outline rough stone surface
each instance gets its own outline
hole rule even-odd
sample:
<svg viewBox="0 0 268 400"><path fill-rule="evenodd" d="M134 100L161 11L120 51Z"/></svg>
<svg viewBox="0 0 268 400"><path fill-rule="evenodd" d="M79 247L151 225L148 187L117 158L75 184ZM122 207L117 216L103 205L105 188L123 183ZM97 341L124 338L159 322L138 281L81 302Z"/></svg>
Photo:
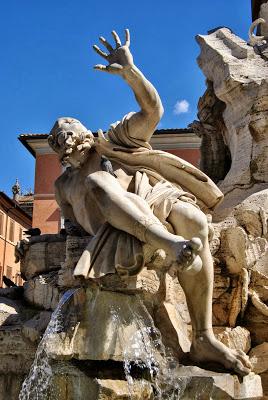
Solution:
<svg viewBox="0 0 268 400"><path fill-rule="evenodd" d="M70 321L66 314L65 321L68 327L68 330L50 336L47 344L47 349L49 356L55 359L59 359L74 358L82 360L107 360L124 361L127 356L129 360L134 360L146 358L146 348L141 348L137 350L136 344L142 336L142 342L146 342L153 353L155 350L153 344L152 320L150 315L138 296L106 291L101 291L97 288L88 288L85 292L81 291L80 298L78 304L74 304L73 308L69 307ZM156 351L154 357L158 356Z"/></svg>
<svg viewBox="0 0 268 400"><path fill-rule="evenodd" d="M247 234L245 230L241 227L237 227L233 228L229 228L222 231L221 244L221 256L225 259L226 265L230 274L239 274L243 268L251 268L265 253L268 249L268 247L266 239L259 237L250 239Z"/></svg>
<svg viewBox="0 0 268 400"><path fill-rule="evenodd" d="M60 269L62 264L65 259L65 242L61 241L62 242L43 242L27 245L27 249L21 263L22 268L21 269L23 275L28 279L30 279L37 275L44 274L50 271Z"/></svg>
<svg viewBox="0 0 268 400"><path fill-rule="evenodd" d="M181 378L181 383L185 388L183 394L180 395L180 399L186 400L195 399L198 393L200 398L217 400L222 399L250 399L263 396L261 381L261 379L258 375L252 374L245 376L240 384L236 376L230 374L213 372L201 369L197 367L180 367L177 372L177 376Z"/></svg>
<svg viewBox="0 0 268 400"><path fill-rule="evenodd" d="M0 374L23 374L27 373L31 365L35 355L36 347L22 335L21 327L11 327L4 327L0 329L0 357L1 361L0 366Z"/></svg>
<svg viewBox="0 0 268 400"><path fill-rule="evenodd" d="M255 237L266 237L268 232L267 229L267 223L268 201L268 190L267 189L253 194L247 198L240 204L235 208L234 216L241 226L245 228L249 234Z"/></svg>
<svg viewBox="0 0 268 400"><path fill-rule="evenodd" d="M58 276L58 285L61 287L75 287L79 285L79 280L73 277L73 272L75 267L85 248L91 240L90 236L81 237L75 236L67 236L66 241L66 247L64 263L63 263Z"/></svg>
<svg viewBox="0 0 268 400"><path fill-rule="evenodd" d="M17 400L19 395L20 389L26 375L22 374L12 373L11 372L7 374L0 374L0 400Z"/></svg>
<svg viewBox="0 0 268 400"><path fill-rule="evenodd" d="M51 312L47 311L41 311L41 312L34 316L32 319L28 320L23 324L22 329L22 334L28 339L32 342L39 342L51 318Z"/></svg>
<svg viewBox="0 0 268 400"><path fill-rule="evenodd" d="M225 199L220 208L221 210L238 205L243 200L251 194L266 188L268 168L267 159L267 137L266 132L268 120L267 115L267 106L268 64L244 41L235 35L227 28L217 30L209 35L198 35L197 40L201 48L201 53L198 59L199 65L213 88L213 93L219 104L224 103L224 107L219 110L220 116L215 119L214 110L204 95L204 101L208 117L204 117L202 113L204 106L200 103L200 124L197 128L202 136L202 128L205 133L205 138L209 135L213 140L214 130L221 131L221 136L231 155L231 164L228 172L222 179L219 186L225 194ZM212 126L209 132L204 125L211 115L209 122ZM222 121L219 129L217 121ZM222 168L222 160L220 159L220 168Z"/></svg>
<svg viewBox="0 0 268 400"><path fill-rule="evenodd" d="M257 262L254 266L254 270L252 272L251 270L251 275L250 288L254 289L258 294L263 301L266 302L268 301L268 275L263 274L262 272L258 270L258 265Z"/></svg>
<svg viewBox="0 0 268 400"><path fill-rule="evenodd" d="M267 371L261 374L260 375L262 382L263 391L264 395L267 396L265 399L266 400L268 399L268 372Z"/></svg>
<svg viewBox="0 0 268 400"><path fill-rule="evenodd" d="M247 329L239 326L238 326L234 328L214 327L213 328L214 332L217 339L230 348L244 351L247 354L251 347L251 342L250 333Z"/></svg>
<svg viewBox="0 0 268 400"><path fill-rule="evenodd" d="M86 399L91 400L123 400L127 399L140 400L152 400L153 398L152 386L147 381L138 382L134 380L130 395L130 389L127 381L118 379L101 379L88 377L87 374L81 371L77 368L67 363L61 363L53 367L53 381L50 383L52 388L49 394L49 400L82 400Z"/></svg>
<svg viewBox="0 0 268 400"><path fill-rule="evenodd" d="M256 373L263 373L267 371L268 371L268 342L265 342L260 345L255 347L251 350L249 354L250 360L253 366L253 371Z"/></svg>
<svg viewBox="0 0 268 400"><path fill-rule="evenodd" d="M268 321L268 317L265 316L252 305L250 304L247 310L244 323L246 328L250 331L251 335L252 343L253 345L257 345L262 343L264 342L268 342L268 332L267 327Z"/></svg>
<svg viewBox="0 0 268 400"><path fill-rule="evenodd" d="M164 302L161 306L158 307L154 317L155 321L157 327L163 335L162 337L164 345L168 348L173 350L174 354L178 356L178 358L184 354L190 351L191 342L189 341L188 325L184 322L174 304L168 302Z"/></svg>
<svg viewBox="0 0 268 400"><path fill-rule="evenodd" d="M50 273L38 276L30 280L25 282L24 287L24 299L31 305L47 310L54 310L58 303L60 295L59 289L57 285L58 277L57 272L50 272Z"/></svg>
<svg viewBox="0 0 268 400"><path fill-rule="evenodd" d="M21 308L18 303L18 302L5 297L0 297L0 326L5 325L16 325L20 323L20 312Z"/></svg>

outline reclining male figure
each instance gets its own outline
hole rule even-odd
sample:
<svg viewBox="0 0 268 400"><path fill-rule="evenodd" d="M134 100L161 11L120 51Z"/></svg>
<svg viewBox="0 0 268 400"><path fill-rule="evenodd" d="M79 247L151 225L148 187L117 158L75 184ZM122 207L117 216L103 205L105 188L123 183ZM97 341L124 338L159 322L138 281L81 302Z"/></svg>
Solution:
<svg viewBox="0 0 268 400"><path fill-rule="evenodd" d="M53 127L49 140L51 147L57 152L62 163L71 165L56 181L56 197L62 211L63 216L74 224L80 225L85 231L94 236L103 224L108 223L113 227L135 237L141 242L150 244L154 249L164 249L170 258L181 266L178 270L178 278L186 296L193 329L193 338L190 353L192 359L198 362L209 361L218 362L228 369L232 369L240 375L249 374L251 367L248 358L242 351L229 349L214 337L212 324L213 263L208 241L208 226L206 216L194 203L190 195L168 183L168 188L174 192L166 218L166 227L155 214L150 206L143 198L135 193L135 177L124 164L112 161L110 170L102 170L103 159L91 133L77 120L70 118L60 118ZM135 65L129 49L130 39L128 30L126 30L126 40L123 46L116 32L112 32L115 42L115 49L102 36L100 40L107 49L107 54L94 45L95 51L107 61L108 65L96 65L95 69L121 76L132 89L141 110L135 113L130 113L120 122L112 125L106 136L107 140L130 153L135 149L150 149L149 141L163 113L163 108L157 91ZM182 270L192 265L197 274L189 274ZM165 189L167 182L163 182ZM177 198L173 199L176 192Z"/></svg>

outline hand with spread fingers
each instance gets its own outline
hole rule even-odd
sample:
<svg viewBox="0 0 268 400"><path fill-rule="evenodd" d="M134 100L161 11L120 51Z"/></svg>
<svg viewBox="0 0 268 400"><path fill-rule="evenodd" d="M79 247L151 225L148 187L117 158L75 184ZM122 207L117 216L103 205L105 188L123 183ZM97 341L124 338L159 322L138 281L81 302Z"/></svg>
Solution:
<svg viewBox="0 0 268 400"><path fill-rule="evenodd" d="M125 42L122 46L120 39L118 35L115 31L111 31L115 41L115 48L113 48L111 44L103 37L99 38L101 43L105 46L108 51L108 53L101 50L98 46L94 45L93 48L95 51L109 63L107 66L100 64L95 65L94 68L98 70L121 75L125 70L130 68L134 66L133 61L133 57L129 49L130 43L130 36L129 31L127 28L125 31Z"/></svg>

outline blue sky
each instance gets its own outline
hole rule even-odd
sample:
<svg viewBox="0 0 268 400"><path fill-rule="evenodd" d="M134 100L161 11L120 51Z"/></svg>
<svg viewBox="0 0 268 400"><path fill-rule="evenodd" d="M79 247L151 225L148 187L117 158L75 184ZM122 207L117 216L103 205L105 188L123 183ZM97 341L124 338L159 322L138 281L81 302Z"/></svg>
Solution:
<svg viewBox="0 0 268 400"><path fill-rule="evenodd" d="M34 159L20 143L17 138L20 133L48 133L57 118L61 116L72 116L79 119L91 130L104 129L130 111L138 109L130 90L120 78L94 70L93 65L103 61L91 48L94 43L98 44L98 36L102 35L109 39L111 30L115 29L122 37L124 28L129 28L131 33L131 48L136 64L158 89L164 105L165 113L161 123L161 128L185 128L196 116L196 107L198 99L204 91L204 77L196 64L199 48L195 41L195 34L206 34L207 30L220 26L228 26L238 35L245 39L251 20L250 0L187 0L165 0L108 1L82 0L11 0L0 2L0 40L1 44L0 81L1 144L0 151L0 189L10 195L10 187L18 177L23 190L33 188L34 174Z"/></svg>

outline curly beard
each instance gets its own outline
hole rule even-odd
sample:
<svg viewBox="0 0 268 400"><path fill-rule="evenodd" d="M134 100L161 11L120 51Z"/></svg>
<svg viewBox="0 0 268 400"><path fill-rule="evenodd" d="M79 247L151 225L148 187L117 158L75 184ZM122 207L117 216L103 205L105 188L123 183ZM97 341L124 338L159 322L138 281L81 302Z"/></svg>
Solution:
<svg viewBox="0 0 268 400"><path fill-rule="evenodd" d="M80 167L87 155L94 145L94 140L93 136L89 137L76 137L75 140L69 140L70 138L66 140L62 156L60 158L62 164L64 165L68 164L71 157L74 152L79 153L81 159L77 158L77 167Z"/></svg>

